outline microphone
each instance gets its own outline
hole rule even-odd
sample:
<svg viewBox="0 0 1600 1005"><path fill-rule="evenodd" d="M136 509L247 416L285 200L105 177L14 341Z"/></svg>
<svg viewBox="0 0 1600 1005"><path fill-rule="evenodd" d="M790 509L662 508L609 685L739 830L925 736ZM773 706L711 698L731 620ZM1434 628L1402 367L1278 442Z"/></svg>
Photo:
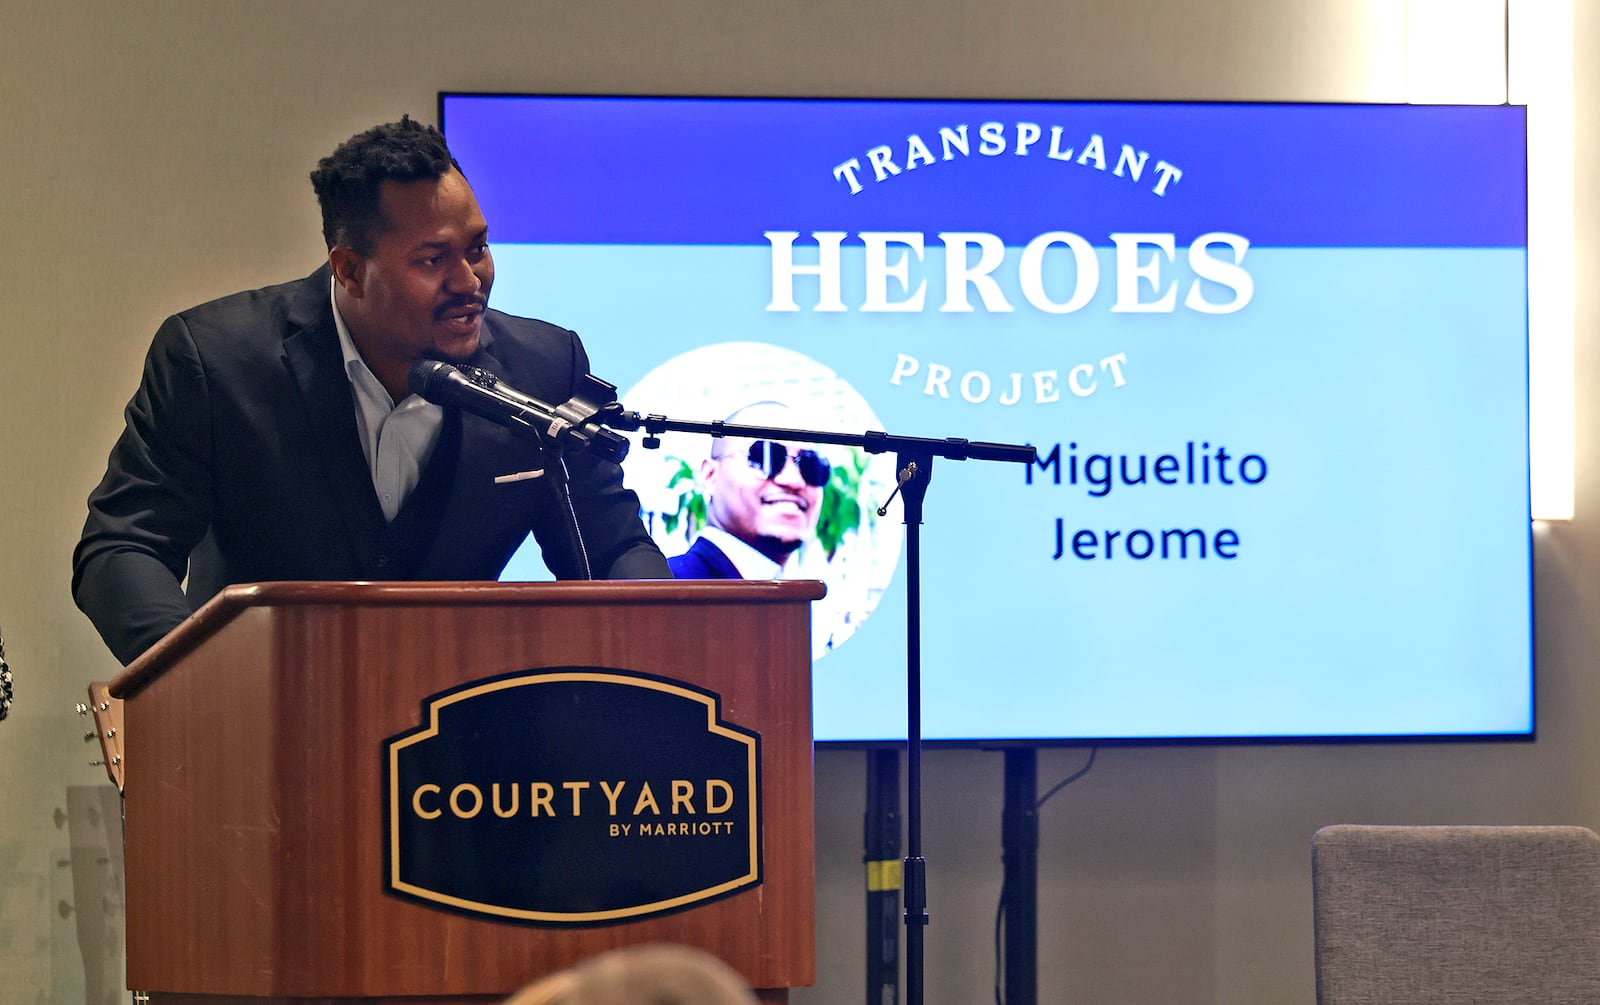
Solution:
<svg viewBox="0 0 1600 1005"><path fill-rule="evenodd" d="M407 377L410 390L432 403L460 408L545 444L548 439L557 451L572 447L589 450L604 459L619 464L627 454L631 443L624 437L593 420L605 406L615 400L615 387L587 374L583 379L584 387L605 397L598 406L576 396L557 407L518 391L481 368L424 359L413 365Z"/></svg>

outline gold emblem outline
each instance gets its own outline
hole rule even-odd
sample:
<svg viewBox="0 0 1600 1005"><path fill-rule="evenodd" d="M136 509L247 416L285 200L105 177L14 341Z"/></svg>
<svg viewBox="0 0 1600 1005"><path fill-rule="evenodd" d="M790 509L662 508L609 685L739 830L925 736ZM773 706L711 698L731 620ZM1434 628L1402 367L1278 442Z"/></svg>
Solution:
<svg viewBox="0 0 1600 1005"><path fill-rule="evenodd" d="M674 682L621 673L571 672L542 672L537 670L471 687L430 704L427 728L404 739L389 743L390 807L390 887L397 892L463 910L521 920L551 923L590 923L624 919L663 912L713 898L755 883L759 878L759 793L756 738L719 725L717 721L717 699ZM615 910L587 912L551 912L508 908L455 897L400 880L399 815L402 811L398 762L400 750L438 735L440 710L458 702L507 688L573 681L621 684L664 692L703 704L707 713L707 732L737 741L746 747L746 782L751 798L747 824L750 871L719 885L660 901Z"/></svg>

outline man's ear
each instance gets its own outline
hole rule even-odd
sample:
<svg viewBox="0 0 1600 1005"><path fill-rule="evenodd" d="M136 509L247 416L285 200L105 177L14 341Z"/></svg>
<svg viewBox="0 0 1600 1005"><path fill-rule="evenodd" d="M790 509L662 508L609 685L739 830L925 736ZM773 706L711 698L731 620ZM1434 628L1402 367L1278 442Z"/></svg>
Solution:
<svg viewBox="0 0 1600 1005"><path fill-rule="evenodd" d="M349 297L359 299L363 296L363 286L365 267L365 258L347 245L336 245L329 250L329 261L335 280Z"/></svg>

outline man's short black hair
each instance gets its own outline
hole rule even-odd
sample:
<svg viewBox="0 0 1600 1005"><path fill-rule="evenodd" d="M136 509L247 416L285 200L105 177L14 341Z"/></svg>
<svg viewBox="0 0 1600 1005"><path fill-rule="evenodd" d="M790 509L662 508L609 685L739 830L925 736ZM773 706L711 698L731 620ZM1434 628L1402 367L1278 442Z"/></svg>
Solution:
<svg viewBox="0 0 1600 1005"><path fill-rule="evenodd" d="M417 122L406 115L399 121L376 126L345 141L330 155L320 160L310 177L321 207L324 237L329 249L340 243L363 255L371 254L375 238L386 226L378 204L383 181L408 182L440 178L453 169L460 171L441 134L435 127Z"/></svg>

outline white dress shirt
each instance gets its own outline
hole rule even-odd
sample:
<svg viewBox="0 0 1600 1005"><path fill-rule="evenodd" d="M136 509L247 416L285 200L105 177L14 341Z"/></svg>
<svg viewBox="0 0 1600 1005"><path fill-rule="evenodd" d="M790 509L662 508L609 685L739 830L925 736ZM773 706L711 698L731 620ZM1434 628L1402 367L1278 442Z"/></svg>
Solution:
<svg viewBox="0 0 1600 1005"><path fill-rule="evenodd" d="M357 426L377 497L386 519L392 521L419 480L421 471L436 445L443 422L443 408L411 393L397 404L362 358L354 343L330 287L330 298L347 376L352 386Z"/></svg>
<svg viewBox="0 0 1600 1005"><path fill-rule="evenodd" d="M744 580L776 580L784 564L775 562L751 545L720 528L708 525L702 529L701 536L706 538L727 556Z"/></svg>

